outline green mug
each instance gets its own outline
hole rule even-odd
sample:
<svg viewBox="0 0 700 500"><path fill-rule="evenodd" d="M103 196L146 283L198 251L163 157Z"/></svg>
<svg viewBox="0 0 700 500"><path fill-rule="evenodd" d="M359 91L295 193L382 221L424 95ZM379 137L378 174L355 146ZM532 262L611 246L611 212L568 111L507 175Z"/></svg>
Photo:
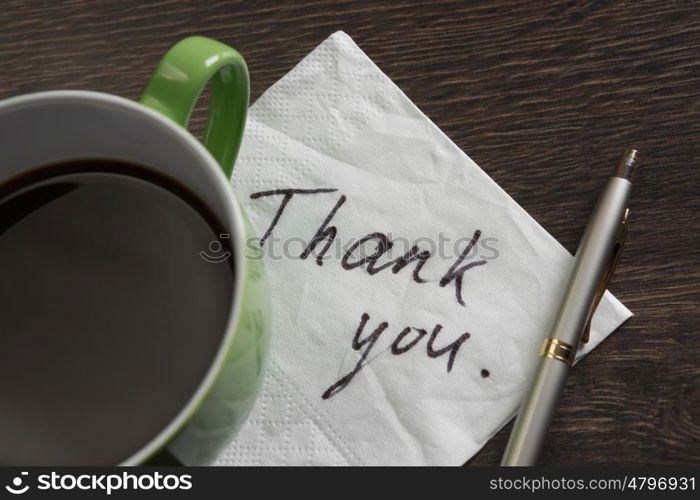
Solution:
<svg viewBox="0 0 700 500"><path fill-rule="evenodd" d="M251 250L256 252L250 226L228 181L242 140L249 100L249 83L246 63L237 51L221 43L204 37L190 37L176 44L164 57L153 75L140 103L105 93L81 91L49 91L15 97L0 101L0 184L41 166L76 158L110 158L144 165L174 179L197 195L219 219L229 236L235 273L228 316L218 349L204 377L177 415L137 451L121 460L122 466L156 462L170 450L190 463L205 463L237 432L249 414L260 388L268 355L271 326L269 289L262 263L259 258L249 258ZM207 82L212 84L208 120L202 146L186 129L192 109Z"/></svg>

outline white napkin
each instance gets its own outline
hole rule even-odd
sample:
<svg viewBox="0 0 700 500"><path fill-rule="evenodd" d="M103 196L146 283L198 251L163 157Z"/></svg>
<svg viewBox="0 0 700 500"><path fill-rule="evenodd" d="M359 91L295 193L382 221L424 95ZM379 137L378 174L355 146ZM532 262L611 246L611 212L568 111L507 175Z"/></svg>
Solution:
<svg viewBox="0 0 700 500"><path fill-rule="evenodd" d="M269 90L251 108L245 136L232 183L259 237L266 235L285 197L283 190L334 190L316 193L294 192L263 245L274 300L274 341L266 383L248 423L214 463L235 465L310 464L394 464L461 465L514 415L572 261L571 255L433 124L345 34L339 31L326 40ZM608 292L595 315L588 352L632 314ZM318 243L315 253L302 260L298 256L330 216L324 228L335 227L335 239L319 266L315 258L331 236ZM381 265L404 255L414 245L433 254L429 258L411 260L401 269ZM391 239L394 247L378 258L377 243ZM473 250L460 261L459 254L474 240ZM356 251L342 263L344 253L355 242ZM353 350L353 337L364 322L357 346ZM374 233L378 233L357 247L358 240ZM196 457L179 456L188 464Z"/></svg>

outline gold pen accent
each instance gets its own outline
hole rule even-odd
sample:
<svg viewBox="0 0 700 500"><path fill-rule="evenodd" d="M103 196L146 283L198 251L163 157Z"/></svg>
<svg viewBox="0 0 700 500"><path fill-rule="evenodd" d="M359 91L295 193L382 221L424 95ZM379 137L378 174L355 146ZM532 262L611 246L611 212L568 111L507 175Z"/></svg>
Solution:
<svg viewBox="0 0 700 500"><path fill-rule="evenodd" d="M549 338L545 338L540 350L540 356L546 357L564 362L571 366L574 361L576 353L576 349L570 345L557 339Z"/></svg>
<svg viewBox="0 0 700 500"><path fill-rule="evenodd" d="M579 348L590 340L590 329L593 315L602 298L613 275L617 264L621 257L629 227L628 223L629 209L626 209L617 234L615 244L609 261L596 293L581 339L581 343ZM556 339L546 338L543 342L539 355L562 361L570 365L574 362L577 349L566 343Z"/></svg>
<svg viewBox="0 0 700 500"><path fill-rule="evenodd" d="M595 296L581 339L581 345L588 343L590 336L590 330L593 315L603 296L614 273L615 268L621 257L629 227L629 209L626 209L618 231L615 244L609 261L607 267Z"/></svg>

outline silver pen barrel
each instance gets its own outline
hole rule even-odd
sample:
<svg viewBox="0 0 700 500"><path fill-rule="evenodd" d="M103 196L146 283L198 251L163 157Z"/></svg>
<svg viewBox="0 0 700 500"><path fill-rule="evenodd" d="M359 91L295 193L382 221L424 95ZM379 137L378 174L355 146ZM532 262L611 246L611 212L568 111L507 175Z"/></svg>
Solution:
<svg viewBox="0 0 700 500"><path fill-rule="evenodd" d="M606 185L595 207L577 250L568 283L565 289L550 333L543 343L538 364L534 372L531 383L522 403L508 442L501 464L507 466L535 465L570 367L573 362L585 328L596 302L596 295L608 269L616 242L620 226L625 218L630 190L632 185L630 181L637 162L637 150L627 150Z"/></svg>

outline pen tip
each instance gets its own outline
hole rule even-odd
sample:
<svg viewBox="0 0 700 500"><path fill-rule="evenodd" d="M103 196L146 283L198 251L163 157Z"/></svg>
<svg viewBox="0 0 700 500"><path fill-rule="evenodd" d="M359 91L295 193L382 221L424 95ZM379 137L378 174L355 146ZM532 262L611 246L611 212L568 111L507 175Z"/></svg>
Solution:
<svg viewBox="0 0 700 500"><path fill-rule="evenodd" d="M614 176L623 178L629 180L632 178L633 174L637 167L639 155L636 149L629 148L624 152L618 165L615 170Z"/></svg>

